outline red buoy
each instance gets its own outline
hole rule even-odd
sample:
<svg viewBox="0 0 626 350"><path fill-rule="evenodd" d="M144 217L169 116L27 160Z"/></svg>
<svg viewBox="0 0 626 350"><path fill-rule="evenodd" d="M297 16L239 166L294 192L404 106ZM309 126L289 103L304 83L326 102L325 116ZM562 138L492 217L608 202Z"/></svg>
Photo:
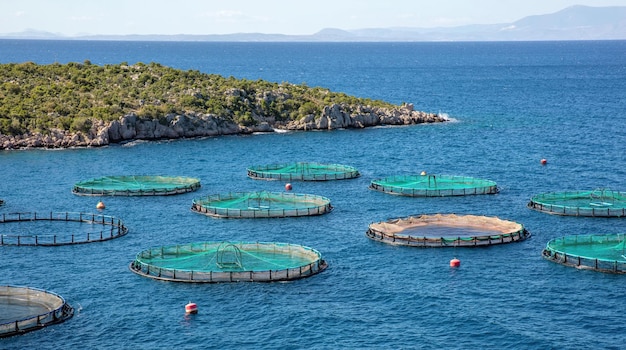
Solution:
<svg viewBox="0 0 626 350"><path fill-rule="evenodd" d="M197 304L195 303L190 302L185 306L185 310L187 314L197 314L198 310L197 308Z"/></svg>
<svg viewBox="0 0 626 350"><path fill-rule="evenodd" d="M292 189L292 185L289 183L288 182L285 186L285 188L287 191L291 191Z"/></svg>
<svg viewBox="0 0 626 350"><path fill-rule="evenodd" d="M542 165L546 165L547 163L547 159L541 159L541 161L540 161Z"/></svg>
<svg viewBox="0 0 626 350"><path fill-rule="evenodd" d="M450 267L460 267L460 260L456 258L452 258L454 259L450 260Z"/></svg>

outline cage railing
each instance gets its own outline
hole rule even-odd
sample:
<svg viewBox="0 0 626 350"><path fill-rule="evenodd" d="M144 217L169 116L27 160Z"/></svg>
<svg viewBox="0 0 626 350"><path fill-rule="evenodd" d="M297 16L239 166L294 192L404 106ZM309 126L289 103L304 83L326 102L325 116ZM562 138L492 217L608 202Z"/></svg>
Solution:
<svg viewBox="0 0 626 350"><path fill-rule="evenodd" d="M625 234L618 234L614 235L574 235L551 239L542 252L542 256L546 259L563 265L586 269L590 269L605 272L622 274L626 273L626 255L622 254L623 260L594 257L581 254L568 253L562 248L557 248L566 245L574 245L611 244L624 244Z"/></svg>
<svg viewBox="0 0 626 350"><path fill-rule="evenodd" d="M151 183L163 183L162 188L114 189L109 189L92 185L99 182L103 184L107 183L106 178L92 179L80 182L74 185L71 192L78 195L93 196L158 196L182 194L195 191L201 187L200 180L195 178L157 176L120 176L114 178L116 183L122 183L127 180L135 180L144 178ZM179 183L171 183L167 181L175 181L179 179Z"/></svg>
<svg viewBox="0 0 626 350"><path fill-rule="evenodd" d="M240 242L230 242L243 251L270 252L277 255L282 254L293 256L308 257L312 262L303 265L281 269L230 271L201 271L190 269L167 268L153 265L147 262L142 261L142 259L152 259L158 257L205 251L215 247L217 243L198 243L152 248L141 252L129 266L132 271L138 274L159 279L173 281L213 283L246 281L263 282L293 280L307 277L322 271L326 268L327 264L319 252L312 248L284 243Z"/></svg>
<svg viewBox="0 0 626 350"><path fill-rule="evenodd" d="M572 216L601 217L626 217L626 208L601 208L585 207L571 206L552 204L544 204L533 200L528 203L528 207L531 209L557 215Z"/></svg>
<svg viewBox="0 0 626 350"><path fill-rule="evenodd" d="M483 246L508 243L524 240L532 235L524 228L514 232L495 235L488 235L465 237L436 237L416 236L386 233L369 227L365 234L372 239L389 243L411 246L424 247L460 247Z"/></svg>
<svg viewBox="0 0 626 350"><path fill-rule="evenodd" d="M320 196L305 194L277 193L270 193L274 198L266 198L250 197L245 200L255 200L259 199L272 200L277 199L284 200L286 199L298 204L299 208L247 208L243 209L239 208L225 208L219 206L219 202L235 199L244 198L250 194L245 193L213 194L207 197L193 200L191 210L202 214L219 217L240 218L260 218L308 216L321 215L332 211L333 207L328 199Z"/></svg>
<svg viewBox="0 0 626 350"><path fill-rule="evenodd" d="M36 294L38 298L44 297L49 299L52 298L58 299L59 306L50 311L43 313L4 323L0 323L0 338L7 337L37 329L50 325L62 322L72 317L74 310L70 305L66 303L65 299L59 295L55 293L35 288L29 287L1 286L2 294L11 295L15 294L29 298L31 294Z"/></svg>
<svg viewBox="0 0 626 350"><path fill-rule="evenodd" d="M89 213L73 212L49 212L45 213L29 212L19 212L15 213L4 213L0 215L0 224L7 223L41 221L56 221L86 223L109 228L94 232L54 234L0 234L0 246L5 245L30 246L52 246L78 244L109 240L123 236L128 233L128 229L121 220L112 216Z"/></svg>
<svg viewBox="0 0 626 350"><path fill-rule="evenodd" d="M403 176L394 176L372 181L369 187L371 189L391 194L416 197L420 196L427 197L454 196L458 196L488 194L494 194L499 192L497 184L493 181L460 176L438 175L434 177L445 180L438 189L435 180L426 187L414 188L408 185L396 184L389 184L389 182L398 182L402 183L413 182L420 182L425 179L433 177L433 175L405 175ZM455 184L464 184L464 186L454 185Z"/></svg>
<svg viewBox="0 0 626 350"><path fill-rule="evenodd" d="M563 192L551 192L534 195L526 206L531 209L557 215L572 216L603 217L626 217L626 193L603 189L601 190L571 191ZM551 202L565 201L570 200L572 201L588 199L588 202L581 205L572 205L552 203Z"/></svg>
<svg viewBox="0 0 626 350"><path fill-rule="evenodd" d="M560 264L580 268L585 268L605 272L621 274L626 273L626 261L602 259L590 257L586 257L567 253L546 248L543 250L542 255L545 259L553 261Z"/></svg>
<svg viewBox="0 0 626 350"><path fill-rule="evenodd" d="M248 177L256 179L275 180L289 180L320 181L350 179L355 178L360 176L359 171L354 167L338 164L304 163L286 163L282 164L258 165L247 169L247 173ZM279 170L291 167L295 166L294 172L280 172ZM309 172L311 168L316 169L320 169L321 173L313 173ZM298 171L298 166L301 166L301 171Z"/></svg>

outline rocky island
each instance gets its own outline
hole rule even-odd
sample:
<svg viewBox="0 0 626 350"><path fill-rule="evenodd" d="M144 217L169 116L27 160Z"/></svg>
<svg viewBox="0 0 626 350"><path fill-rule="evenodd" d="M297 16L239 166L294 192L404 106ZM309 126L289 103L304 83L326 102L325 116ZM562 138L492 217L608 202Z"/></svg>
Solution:
<svg viewBox="0 0 626 350"><path fill-rule="evenodd" d="M281 130L327 130L343 128L361 128L379 125L403 125L444 122L448 119L438 114L416 111L411 104L394 105L383 101L359 98L317 87L309 87L304 84L274 83L261 80L254 81L165 67L157 63L130 65L126 63L99 66L86 61L82 63L39 65L32 62L0 65L0 149L94 147L134 140L153 140L254 133Z"/></svg>

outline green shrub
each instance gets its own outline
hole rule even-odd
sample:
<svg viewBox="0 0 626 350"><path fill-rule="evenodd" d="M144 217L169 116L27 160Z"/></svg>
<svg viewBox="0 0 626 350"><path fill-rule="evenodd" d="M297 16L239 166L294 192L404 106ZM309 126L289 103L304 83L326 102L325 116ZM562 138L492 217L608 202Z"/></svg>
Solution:
<svg viewBox="0 0 626 350"><path fill-rule="evenodd" d="M90 119L82 117L77 117L72 120L69 130L72 132L77 132L79 131L84 133L88 133L91 128L92 124L92 122Z"/></svg>
<svg viewBox="0 0 626 350"><path fill-rule="evenodd" d="M133 112L142 117L157 118L162 124L169 113L184 113L192 111L199 113L210 113L229 121L250 126L256 123L252 115L260 115L286 121L311 114L319 115L325 106L340 102L348 107L363 104L385 107L395 107L385 102L358 98L319 87L309 87L305 84L276 83L259 80L254 81L203 73L196 70L179 70L163 66L157 63L137 63L131 66L126 62L114 65L98 66L86 60L82 63L39 65L32 62L0 64L0 133L16 135L39 130L45 132L51 128L87 132L92 124L91 119L109 121ZM231 91L239 91L236 96Z"/></svg>

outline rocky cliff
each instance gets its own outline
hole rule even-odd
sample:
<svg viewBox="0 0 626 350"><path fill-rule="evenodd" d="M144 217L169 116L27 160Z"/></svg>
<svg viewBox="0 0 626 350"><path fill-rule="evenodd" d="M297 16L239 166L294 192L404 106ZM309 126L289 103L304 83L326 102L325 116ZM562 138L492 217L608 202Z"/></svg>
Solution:
<svg viewBox="0 0 626 350"><path fill-rule="evenodd" d="M16 136L0 135L0 149L41 148L96 147L133 140L147 140L170 139L239 134L247 134L255 132L272 132L276 130L328 130L346 128L361 128L380 125L408 125L426 123L446 122L448 118L437 114L415 111L412 104L406 104L394 109L364 106L353 108L339 104L324 107L321 115L310 115L296 121L282 122L259 116L254 117L256 124L252 126L242 126L210 114L168 115L164 118L154 119L141 118L134 114L125 115L114 121L107 123L100 120L94 120L88 133L54 130L47 134L36 133Z"/></svg>

